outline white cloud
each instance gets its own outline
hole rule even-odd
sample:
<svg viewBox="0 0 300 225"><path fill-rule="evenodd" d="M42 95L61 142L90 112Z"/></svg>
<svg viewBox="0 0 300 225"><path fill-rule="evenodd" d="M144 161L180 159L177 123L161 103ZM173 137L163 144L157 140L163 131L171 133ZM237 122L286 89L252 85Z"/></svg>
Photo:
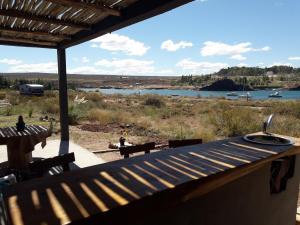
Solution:
<svg viewBox="0 0 300 225"><path fill-rule="evenodd" d="M103 59L99 61L98 61L92 66L84 66L78 67L71 69L68 70L69 73L74 74L103 74L120 75L124 74L125 75L144 75L153 74L155 73L155 69L153 65L153 61L140 60L132 59L115 59L111 60Z"/></svg>
<svg viewBox="0 0 300 225"><path fill-rule="evenodd" d="M189 72L195 73L204 74L216 72L223 68L225 68L229 66L229 65L225 63L221 63L215 62L217 63L209 62L201 62L193 61L190 59L183 59L176 64L176 66L180 67L184 70L191 71Z"/></svg>
<svg viewBox="0 0 300 225"><path fill-rule="evenodd" d="M270 51L272 49L268 46L266 46L262 48L253 48L251 42L243 42L238 44L232 45L220 42L206 41L208 42L204 42L204 46L201 50L201 55L204 56L227 56L225 55L231 56L231 58L235 59L239 58L244 57L242 54L250 52L266 51Z"/></svg>
<svg viewBox="0 0 300 225"><path fill-rule="evenodd" d="M90 41L93 43L90 47L96 48L100 48L113 52L122 52L128 55L142 56L143 55L148 51L150 47L145 46L145 44L141 42L131 39L129 37L117 34L107 34Z"/></svg>
<svg viewBox="0 0 300 225"><path fill-rule="evenodd" d="M294 57L289 57L288 60L293 61L300 61L300 56L292 56Z"/></svg>
<svg viewBox="0 0 300 225"><path fill-rule="evenodd" d="M78 67L71 69L69 69L67 70L69 74L101 74L101 72L96 68L92 66L81 66L83 67Z"/></svg>
<svg viewBox="0 0 300 225"><path fill-rule="evenodd" d="M183 49L187 47L192 47L193 45L193 43L184 41L181 41L177 43L175 43L171 40L166 40L168 41L164 41L161 45L161 49L162 49L173 52L179 50L179 49Z"/></svg>
<svg viewBox="0 0 300 225"><path fill-rule="evenodd" d="M145 60L127 59L114 59L110 60L105 59L98 61L92 66L84 66L68 69L68 74L98 74L121 75L151 75L155 76L162 75L174 75L174 71L170 69L163 69L157 70L154 66L154 62Z"/></svg>
<svg viewBox="0 0 300 225"><path fill-rule="evenodd" d="M78 62L80 60L76 57L74 57L71 59L75 62Z"/></svg>
<svg viewBox="0 0 300 225"><path fill-rule="evenodd" d="M15 65L21 64L23 62L21 60L13 59L3 58L5 59L0 59L0 64Z"/></svg>
<svg viewBox="0 0 300 225"><path fill-rule="evenodd" d="M267 46L264 47L260 49L252 49L255 51L270 51L271 49L271 47Z"/></svg>
<svg viewBox="0 0 300 225"><path fill-rule="evenodd" d="M53 62L48 62L44 63L26 64L20 64L13 66L10 67L8 71L11 72L35 72L52 73L57 73L57 63Z"/></svg>
<svg viewBox="0 0 300 225"><path fill-rule="evenodd" d="M84 56L84 57L81 58L81 62L84 63L88 63L90 61L89 58Z"/></svg>
<svg viewBox="0 0 300 225"><path fill-rule="evenodd" d="M235 55L233 55L229 58L237 60L242 61L246 60L247 58L239 54Z"/></svg>
<svg viewBox="0 0 300 225"><path fill-rule="evenodd" d="M163 70L159 70L155 71L156 74L163 75L174 75L174 71L171 69L161 69Z"/></svg>
<svg viewBox="0 0 300 225"><path fill-rule="evenodd" d="M126 74L131 75L138 74L149 74L154 72L154 65L153 67L154 62L152 61L143 60L129 59L116 59L110 60L104 59L95 63L96 66L100 66L100 68L105 68L109 74Z"/></svg>

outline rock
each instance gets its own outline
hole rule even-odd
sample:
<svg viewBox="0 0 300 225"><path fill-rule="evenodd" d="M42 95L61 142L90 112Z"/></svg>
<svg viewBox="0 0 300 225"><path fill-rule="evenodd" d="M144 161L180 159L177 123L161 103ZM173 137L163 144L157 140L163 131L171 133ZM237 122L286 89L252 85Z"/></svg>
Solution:
<svg viewBox="0 0 300 225"><path fill-rule="evenodd" d="M287 90L294 91L300 91L300 85L292 88L290 88Z"/></svg>
<svg viewBox="0 0 300 225"><path fill-rule="evenodd" d="M243 86L243 85L236 84L233 80L229 79L223 79L215 82L208 86L201 88L200 89L200 90L207 91L251 91L254 90L247 85Z"/></svg>

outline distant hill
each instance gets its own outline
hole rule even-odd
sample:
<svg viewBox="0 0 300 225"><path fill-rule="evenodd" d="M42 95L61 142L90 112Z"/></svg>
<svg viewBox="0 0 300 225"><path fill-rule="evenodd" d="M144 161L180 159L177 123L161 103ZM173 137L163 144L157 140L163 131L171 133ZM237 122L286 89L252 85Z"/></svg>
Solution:
<svg viewBox="0 0 300 225"><path fill-rule="evenodd" d="M233 80L229 79L223 79L215 82L208 86L201 88L200 89L200 90L209 91L249 91L254 90L251 88L247 85L243 86L243 85L236 84Z"/></svg>
<svg viewBox="0 0 300 225"><path fill-rule="evenodd" d="M271 67L262 68L258 67L230 67L225 69L221 69L220 71L213 74L211 75L216 75L224 77L241 76L261 76L267 74L267 72L270 72L274 74L294 74L299 73L300 75L300 68L294 68L290 66L273 66Z"/></svg>
<svg viewBox="0 0 300 225"><path fill-rule="evenodd" d="M79 88L89 87L93 88L104 87L134 87L138 85L149 86L155 86L161 85L170 86L172 82L176 81L179 77L165 76L142 76L120 75L98 75L68 74L67 77L69 86ZM15 86L22 83L37 83L46 85L50 83L54 88L58 88L58 75L49 73L0 73L0 87L4 87Z"/></svg>

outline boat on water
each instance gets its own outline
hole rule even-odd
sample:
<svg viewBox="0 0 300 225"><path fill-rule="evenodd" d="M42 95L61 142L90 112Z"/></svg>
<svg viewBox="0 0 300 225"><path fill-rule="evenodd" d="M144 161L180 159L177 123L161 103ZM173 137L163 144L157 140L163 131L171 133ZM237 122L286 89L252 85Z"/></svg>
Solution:
<svg viewBox="0 0 300 225"><path fill-rule="evenodd" d="M225 95L229 96L237 96L239 95L235 92L230 92Z"/></svg>
<svg viewBox="0 0 300 225"><path fill-rule="evenodd" d="M269 98L281 98L282 96L279 91L276 91L274 92L270 94L269 93Z"/></svg>
<svg viewBox="0 0 300 225"><path fill-rule="evenodd" d="M250 92L245 93L247 94L242 94L237 97L242 98L244 98L249 99L253 97L251 96Z"/></svg>

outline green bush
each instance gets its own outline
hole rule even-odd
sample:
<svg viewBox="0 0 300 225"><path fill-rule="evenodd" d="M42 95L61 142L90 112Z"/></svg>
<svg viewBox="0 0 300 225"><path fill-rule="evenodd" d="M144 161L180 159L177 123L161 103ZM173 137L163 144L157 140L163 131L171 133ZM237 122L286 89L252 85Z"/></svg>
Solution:
<svg viewBox="0 0 300 225"><path fill-rule="evenodd" d="M5 108L4 113L5 116L11 116L12 115L13 107L11 106L9 106Z"/></svg>
<svg viewBox="0 0 300 225"><path fill-rule="evenodd" d="M32 118L33 112L33 107L30 107L28 110L28 117L31 118Z"/></svg>
<svg viewBox="0 0 300 225"><path fill-rule="evenodd" d="M69 107L68 118L70 126L71 125L77 125L82 116L82 114L79 108L73 105Z"/></svg>

